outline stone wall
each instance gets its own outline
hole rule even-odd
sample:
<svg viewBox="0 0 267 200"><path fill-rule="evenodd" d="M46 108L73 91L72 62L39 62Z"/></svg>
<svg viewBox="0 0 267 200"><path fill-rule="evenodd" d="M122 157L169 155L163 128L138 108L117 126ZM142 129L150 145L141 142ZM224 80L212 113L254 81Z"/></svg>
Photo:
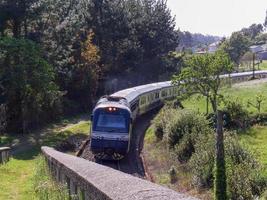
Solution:
<svg viewBox="0 0 267 200"><path fill-rule="evenodd" d="M8 147L0 147L0 164L3 164L9 161L10 153L10 148Z"/></svg>
<svg viewBox="0 0 267 200"><path fill-rule="evenodd" d="M81 158L59 152L49 147L42 147L42 151L46 159L51 172L56 180L67 185L71 195L75 195L80 200L87 200L91 199L96 200L164 200L174 200L178 199L183 200L195 200L196 198L181 194L169 189L139 178L121 172L108 167L97 164Z"/></svg>

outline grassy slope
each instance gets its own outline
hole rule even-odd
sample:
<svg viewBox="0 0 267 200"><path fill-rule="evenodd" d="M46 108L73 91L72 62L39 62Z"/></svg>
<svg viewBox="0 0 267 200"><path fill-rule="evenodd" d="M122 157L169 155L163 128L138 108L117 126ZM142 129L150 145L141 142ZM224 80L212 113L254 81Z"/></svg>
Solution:
<svg viewBox="0 0 267 200"><path fill-rule="evenodd" d="M177 171L179 178L177 184L170 184L170 180L169 178L168 171L173 164L170 160L171 158L168 151L167 152L166 145L162 142L157 142L152 128L149 128L146 134L145 141L145 155L149 170L154 178L156 183L162 184L172 188L178 191L185 192L189 193L198 197L202 199L212 199L212 191L197 191L193 189L190 185L191 178L190 177L190 172L189 172L181 166ZM267 127L256 126L251 128L248 132L240 135L240 140L243 145L247 147L253 151L258 155L258 159L267 167ZM262 92L266 99L262 106L263 106L262 111L267 112L267 84L259 84L246 87L241 87L227 88L222 91L226 96L229 95L235 99L237 98L241 100L247 108L247 100L253 100L253 96L254 96ZM183 105L187 108L193 109L202 112L206 112L206 103L205 98L200 98L195 96L183 102ZM248 107L249 111L253 113L258 112L254 107ZM267 175L267 169L266 172Z"/></svg>
<svg viewBox="0 0 267 200"><path fill-rule="evenodd" d="M89 121L83 121L79 123L71 125L66 128L62 129L57 127L49 128L50 133L45 135L38 143L31 148L13 155L13 158L5 165L0 166L0 200L14 199L19 200L28 200L35 199L34 193L32 185L33 177L34 173L34 169L36 165L36 159L40 152L40 145L48 145L53 146L58 142L65 139L70 135L77 134L84 134L88 135L89 125ZM9 141L11 139L5 139L5 141Z"/></svg>
<svg viewBox="0 0 267 200"><path fill-rule="evenodd" d="M192 180L190 172L181 164L177 165L176 159L171 156L167 148L167 144L163 141L157 141L152 126L147 131L145 137L144 146L144 153L147 165L149 171L153 177L155 183L163 185L168 187L179 192L186 193L197 197L201 199L206 199L204 200L212 199L212 195L211 191L205 190L199 191L191 186L191 180ZM171 183L170 178L168 171L172 166L176 166L176 170L178 178L177 183Z"/></svg>

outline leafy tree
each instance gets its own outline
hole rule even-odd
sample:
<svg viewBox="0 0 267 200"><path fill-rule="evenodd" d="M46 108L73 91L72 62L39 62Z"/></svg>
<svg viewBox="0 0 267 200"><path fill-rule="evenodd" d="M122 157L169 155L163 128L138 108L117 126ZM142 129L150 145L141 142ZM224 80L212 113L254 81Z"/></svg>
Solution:
<svg viewBox="0 0 267 200"><path fill-rule="evenodd" d="M187 91L182 94L187 96L185 98L191 95L195 94L199 94L206 97L208 101L210 101L214 112L216 112L218 105L219 91L222 84L220 77L221 74L229 72L232 70L232 64L227 54L222 51L218 51L214 54L196 55L185 61L185 68L183 68L180 74L174 76L172 82L179 87L180 91Z"/></svg>
<svg viewBox="0 0 267 200"><path fill-rule="evenodd" d="M243 28L241 31L243 34L253 40L258 35L263 31L263 27L262 24L252 24L251 26L247 28Z"/></svg>
<svg viewBox="0 0 267 200"><path fill-rule="evenodd" d="M94 35L91 31L87 37L86 41L82 44L81 55L78 55L78 60L74 62L77 63L76 67L73 71L72 79L69 86L68 85L69 91L67 95L70 100L78 100L82 108L85 110L89 109L90 107L91 100L95 98L97 92L98 84L98 80L100 76L101 70L99 63L100 59L98 47L93 44L92 42Z"/></svg>
<svg viewBox="0 0 267 200"><path fill-rule="evenodd" d="M23 39L1 38L0 41L0 94L1 104L6 106L6 128L8 132L19 131L25 133L31 128L35 127L37 125L55 118L60 113L60 101L62 95L54 81L55 79L55 75L53 69L42 57L41 50L39 46L28 40Z"/></svg>
<svg viewBox="0 0 267 200"><path fill-rule="evenodd" d="M238 32L236 32L231 35L230 39L224 41L221 46L220 48L226 52L230 57L233 62L237 65L238 65L241 58L249 49L250 42L249 41L248 37L244 35L245 34Z"/></svg>

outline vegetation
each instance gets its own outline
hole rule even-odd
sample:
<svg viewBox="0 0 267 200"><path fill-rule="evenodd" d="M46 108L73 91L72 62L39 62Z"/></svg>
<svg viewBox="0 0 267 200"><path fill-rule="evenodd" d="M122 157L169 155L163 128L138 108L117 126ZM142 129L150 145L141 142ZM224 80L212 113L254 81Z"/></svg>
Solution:
<svg viewBox="0 0 267 200"><path fill-rule="evenodd" d="M213 187L214 176L215 150L214 152L215 138L212 129L208 123L196 122L195 118L202 116L191 111L194 120L187 119L189 114L183 114L190 112L185 110L176 110L165 106L160 113L155 119L153 123L153 129L149 129L146 138L146 144L145 149L149 148L149 152L144 152L148 155L148 163L153 162L153 167L152 171L156 182L167 185L178 190L186 188L186 190L193 191L191 184L202 190L206 188L208 189ZM227 191L227 196L232 199L254 199L255 196L260 196L265 190L267 185L266 168L261 167L262 162L258 162L254 154L249 151L243 141L250 141L244 138L240 144L238 140L240 138L249 136L238 135L234 132L225 132L225 152ZM169 113L176 113L175 118L180 118L184 125L176 129L175 133L180 135L184 131L188 131L176 144L177 149L187 149L182 153L175 148L170 148L169 143L167 139L173 129L169 129L165 127L177 127L177 120L167 120L163 126L164 134L162 140L157 139L156 129L159 118ZM190 122L193 121L197 124L201 125L205 131L201 134L201 130L198 135L190 131ZM162 166L155 172L154 167ZM175 174L180 174L175 182ZM182 155L186 156L187 159L180 159ZM250 136L250 140L254 140L254 136ZM265 148L263 140L262 142L262 148ZM257 147L256 140L253 144ZM191 182L186 181L191 179ZM192 137L194 141L192 144ZM206 120L204 117L202 120Z"/></svg>
<svg viewBox="0 0 267 200"><path fill-rule="evenodd" d="M166 70L175 71L179 68L181 58L168 57L170 51L174 51L178 43L178 34L175 30L175 22L164 0L138 1L127 0L103 1L95 0L89 1L69 0L65 1L61 0L18 0L10 1L2 0L0 4L0 102L0 122L1 132L17 133L21 132L25 133L64 114L71 114L88 111L98 96L105 92L109 93L111 88L116 89L121 85L120 80L127 81L128 86L153 81L163 78L167 79L170 75L162 76ZM123 80L118 78L128 76L133 78ZM169 64L175 62L175 66ZM147 76L139 76L143 73Z"/></svg>
<svg viewBox="0 0 267 200"><path fill-rule="evenodd" d="M234 86L231 88L222 88L221 93L223 93L225 98L223 99L231 99L234 101L239 101L242 106L242 107L246 108L248 112L252 114L256 114L257 113L257 109L251 106L249 107L247 106L247 102L250 101L254 101L256 96L256 95L261 94L266 98L267 97L265 93L267 86L266 84L255 84L251 85L252 83L245 84L242 83L238 86ZM195 110L204 113L206 112L206 100L204 97L197 95L193 96L189 97L191 98L182 101L183 106L189 109ZM267 105L265 101L262 104L261 111L263 112L267 112ZM221 106L223 106L222 101L220 105Z"/></svg>
<svg viewBox="0 0 267 200"><path fill-rule="evenodd" d="M36 199L43 200L69 200L69 192L66 186L59 183L56 183L54 179L52 177L48 168L47 164L45 160L42 156L39 156L36 160L35 173L33 178L34 190L36 195Z"/></svg>
<svg viewBox="0 0 267 200"><path fill-rule="evenodd" d="M7 164L0 166L0 199L19 199L23 200L34 199L41 199L38 197L42 196L42 199L63 199L63 194L55 193L55 191L62 192L61 188L55 185L46 173L43 163L43 159L39 156L40 152L40 146L45 145L55 146L60 143L66 141L70 137L74 135L78 136L81 134L88 138L89 122L87 121L83 121L77 124L69 125L65 125L73 122L73 118L72 120L64 120L59 124L48 127L36 133L31 133L26 136L18 138L13 138L8 136L4 136L9 139L7 142L11 144L13 143L16 150L12 158ZM32 141L30 143L26 141Z"/></svg>
<svg viewBox="0 0 267 200"><path fill-rule="evenodd" d="M180 91L188 91L185 93L181 93L181 95L187 95L183 98L187 98L194 94L199 94L207 98L207 111L208 109L208 103L210 100L212 107L213 111L216 112L218 105L219 91L222 85L222 82L219 76L223 73L231 72L232 65L227 55L223 51L219 51L212 55L208 54L202 55L195 55L190 58L186 61L186 66L179 75L174 76L173 80L173 84L178 85Z"/></svg>

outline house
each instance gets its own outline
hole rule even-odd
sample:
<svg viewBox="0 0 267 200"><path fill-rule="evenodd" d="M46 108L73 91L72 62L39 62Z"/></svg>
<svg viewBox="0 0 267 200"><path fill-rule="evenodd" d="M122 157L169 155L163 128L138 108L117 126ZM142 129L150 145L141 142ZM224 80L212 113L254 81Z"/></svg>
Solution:
<svg viewBox="0 0 267 200"><path fill-rule="evenodd" d="M215 42L209 45L208 48L208 53L215 53L217 50L220 44L220 41L216 41L218 42Z"/></svg>
<svg viewBox="0 0 267 200"><path fill-rule="evenodd" d="M267 60L267 44L264 44L260 45L256 45L250 46L250 50L252 53L256 53L258 58L261 60Z"/></svg>

